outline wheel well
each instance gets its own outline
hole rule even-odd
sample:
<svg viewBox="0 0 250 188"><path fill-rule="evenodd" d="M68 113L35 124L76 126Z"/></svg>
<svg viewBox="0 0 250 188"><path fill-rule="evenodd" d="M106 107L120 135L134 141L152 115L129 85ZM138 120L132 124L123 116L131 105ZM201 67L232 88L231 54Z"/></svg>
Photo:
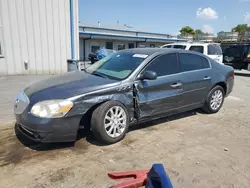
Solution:
<svg viewBox="0 0 250 188"><path fill-rule="evenodd" d="M223 82L218 82L220 83L215 84L220 86L224 89L225 95L227 92L227 87L225 83Z"/></svg>
<svg viewBox="0 0 250 188"><path fill-rule="evenodd" d="M80 121L80 125L78 126L83 125L84 125L84 129L86 130L90 130L91 126L91 121L92 115L95 109L99 107L102 104L109 101L109 100L101 102L97 104L96 104L89 109L82 117ZM126 106L124 104L119 101L117 102L121 103L126 109Z"/></svg>
<svg viewBox="0 0 250 188"><path fill-rule="evenodd" d="M100 106L102 104L108 101L106 101L96 104L89 109L82 117L80 121L80 125L78 126L83 125L84 125L84 129L88 131L90 130L91 124L91 120L92 114L96 108Z"/></svg>

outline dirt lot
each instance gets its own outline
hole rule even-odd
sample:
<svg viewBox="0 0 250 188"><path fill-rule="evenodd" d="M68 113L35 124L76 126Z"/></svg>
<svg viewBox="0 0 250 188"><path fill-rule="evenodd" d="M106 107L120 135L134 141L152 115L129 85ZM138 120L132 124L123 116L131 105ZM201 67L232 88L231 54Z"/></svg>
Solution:
<svg viewBox="0 0 250 188"><path fill-rule="evenodd" d="M125 139L119 143L109 146L101 146L97 144L91 136L84 136L74 144L54 144L44 145L31 142L17 134L16 138L13 124L0 127L0 188L44 188L73 187L77 188L88 187L110 187L114 182L108 179L107 172L150 168L153 163L162 163L170 177L174 187L182 187L189 188L193 187L210 188L246 188L250 187L250 118L249 114L250 108L250 79L249 75L237 75L234 90L230 97L226 99L223 107L219 113L212 115L204 114L198 111L185 113L131 128Z"/></svg>

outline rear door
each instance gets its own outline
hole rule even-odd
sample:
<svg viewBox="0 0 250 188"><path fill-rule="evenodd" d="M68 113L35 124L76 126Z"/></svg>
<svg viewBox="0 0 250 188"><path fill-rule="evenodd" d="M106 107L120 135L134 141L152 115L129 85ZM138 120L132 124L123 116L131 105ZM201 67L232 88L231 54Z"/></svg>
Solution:
<svg viewBox="0 0 250 188"><path fill-rule="evenodd" d="M223 59L222 50L220 46L221 45L213 44L209 44L207 47L207 55L214 60L219 63L223 63Z"/></svg>
<svg viewBox="0 0 250 188"><path fill-rule="evenodd" d="M211 81L212 71L209 61L204 57L194 54L183 53L179 53L179 60L182 73L181 80L183 87L182 103L182 107L189 107L202 104L204 102L209 90L210 89L212 85Z"/></svg>
<svg viewBox="0 0 250 188"><path fill-rule="evenodd" d="M180 81L180 71L176 52L171 54L166 54L159 56L150 63L141 73L145 71L152 71L156 72L158 76L156 80L136 80L134 86L135 84L137 95L137 101L139 105L140 114L140 118L144 118L162 113L167 112L179 107L182 93L182 85Z"/></svg>

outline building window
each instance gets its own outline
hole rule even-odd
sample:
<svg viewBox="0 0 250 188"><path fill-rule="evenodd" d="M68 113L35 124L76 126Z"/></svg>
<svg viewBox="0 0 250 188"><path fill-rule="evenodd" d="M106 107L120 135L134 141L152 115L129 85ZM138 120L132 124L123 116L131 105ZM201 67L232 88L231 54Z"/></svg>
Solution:
<svg viewBox="0 0 250 188"><path fill-rule="evenodd" d="M2 35L1 26L0 29L0 57L3 56L3 52L2 49L3 51L2 44Z"/></svg>
<svg viewBox="0 0 250 188"><path fill-rule="evenodd" d="M134 43L129 43L128 46L129 49L134 48Z"/></svg>
<svg viewBox="0 0 250 188"><path fill-rule="evenodd" d="M150 48L155 48L155 44L150 44Z"/></svg>
<svg viewBox="0 0 250 188"><path fill-rule="evenodd" d="M113 47L113 42L106 42L106 49L111 49L112 51Z"/></svg>
<svg viewBox="0 0 250 188"><path fill-rule="evenodd" d="M96 53L98 49L99 51L100 47L101 46L94 45L92 46L91 47L91 51L92 53Z"/></svg>
<svg viewBox="0 0 250 188"><path fill-rule="evenodd" d="M118 50L122 50L125 49L125 44L118 44Z"/></svg>
<svg viewBox="0 0 250 188"><path fill-rule="evenodd" d="M0 42L0 56L2 56L2 52L1 41Z"/></svg>

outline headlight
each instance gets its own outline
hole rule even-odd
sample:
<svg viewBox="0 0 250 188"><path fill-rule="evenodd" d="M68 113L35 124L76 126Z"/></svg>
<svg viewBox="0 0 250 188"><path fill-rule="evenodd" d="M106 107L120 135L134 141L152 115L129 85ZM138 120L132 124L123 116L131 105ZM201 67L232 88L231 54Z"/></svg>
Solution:
<svg viewBox="0 0 250 188"><path fill-rule="evenodd" d="M65 100L47 100L49 101L44 101L36 103L32 108L31 110L31 114L32 114L35 116L43 118L55 118L62 117L72 108L73 104L71 101Z"/></svg>

